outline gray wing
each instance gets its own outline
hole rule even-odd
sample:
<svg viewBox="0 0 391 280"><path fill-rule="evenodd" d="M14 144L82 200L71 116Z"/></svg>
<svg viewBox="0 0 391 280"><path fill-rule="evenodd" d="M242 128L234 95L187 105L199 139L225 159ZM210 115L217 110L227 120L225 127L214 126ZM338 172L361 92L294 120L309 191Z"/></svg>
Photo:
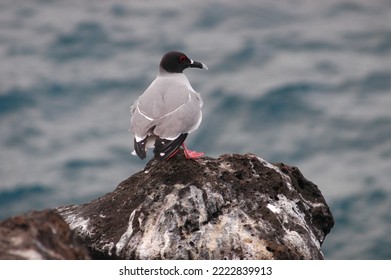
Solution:
<svg viewBox="0 0 391 280"><path fill-rule="evenodd" d="M200 96L190 88L182 84L175 84L162 81L158 83L153 83L135 103L132 108L132 114L131 129L136 137L136 141L144 139L149 134L153 134L161 138L173 140L182 134L190 132L197 128L201 120L202 116L201 111L202 101Z"/></svg>

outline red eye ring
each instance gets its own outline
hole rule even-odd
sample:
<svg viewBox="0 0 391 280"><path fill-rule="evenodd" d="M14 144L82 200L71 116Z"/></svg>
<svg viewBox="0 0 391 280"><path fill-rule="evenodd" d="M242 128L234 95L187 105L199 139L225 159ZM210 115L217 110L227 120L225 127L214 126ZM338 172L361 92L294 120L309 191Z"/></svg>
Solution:
<svg viewBox="0 0 391 280"><path fill-rule="evenodd" d="M179 58L179 61L182 63L187 61L188 60L186 56L185 55L181 55Z"/></svg>

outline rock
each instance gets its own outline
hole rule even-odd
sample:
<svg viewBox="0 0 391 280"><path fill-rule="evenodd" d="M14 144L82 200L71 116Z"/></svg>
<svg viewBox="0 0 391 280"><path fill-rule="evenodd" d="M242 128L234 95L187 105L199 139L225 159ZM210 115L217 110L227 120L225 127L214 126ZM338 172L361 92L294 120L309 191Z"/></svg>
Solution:
<svg viewBox="0 0 391 280"><path fill-rule="evenodd" d="M321 245L334 224L332 215L318 187L306 179L298 169L281 163L273 165L251 154L241 155L223 155L216 159L206 157L198 160L188 160L179 152L176 156L167 161L151 160L144 169L120 183L114 191L86 204L60 207L56 209L89 249L92 258L109 259L323 259Z"/></svg>
<svg viewBox="0 0 391 280"><path fill-rule="evenodd" d="M67 223L62 219L60 215L53 210L43 210L45 211L33 212L13 217L0 222L0 259L6 259L10 260L21 259L38 259L43 260L54 259L58 260L73 259L90 259L87 249L79 242L74 234L70 229Z"/></svg>

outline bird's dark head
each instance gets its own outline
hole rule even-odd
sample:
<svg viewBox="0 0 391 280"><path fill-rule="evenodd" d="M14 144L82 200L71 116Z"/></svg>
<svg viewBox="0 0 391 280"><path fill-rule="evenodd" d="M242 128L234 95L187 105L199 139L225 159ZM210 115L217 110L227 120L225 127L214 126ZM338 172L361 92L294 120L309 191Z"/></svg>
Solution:
<svg viewBox="0 0 391 280"><path fill-rule="evenodd" d="M206 65L200 62L194 61L188 58L184 53L175 51L171 51L171 52L166 53L163 57L160 63L160 67L169 73L181 73L187 68L193 68L208 69Z"/></svg>

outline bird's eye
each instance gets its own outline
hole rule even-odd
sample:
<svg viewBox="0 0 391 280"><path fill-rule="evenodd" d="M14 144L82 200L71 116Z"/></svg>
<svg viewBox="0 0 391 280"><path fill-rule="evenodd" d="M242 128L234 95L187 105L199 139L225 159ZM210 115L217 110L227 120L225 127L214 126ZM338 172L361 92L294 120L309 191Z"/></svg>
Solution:
<svg viewBox="0 0 391 280"><path fill-rule="evenodd" d="M182 63L186 61L187 61L187 57L183 55L181 55L179 59L180 62Z"/></svg>

